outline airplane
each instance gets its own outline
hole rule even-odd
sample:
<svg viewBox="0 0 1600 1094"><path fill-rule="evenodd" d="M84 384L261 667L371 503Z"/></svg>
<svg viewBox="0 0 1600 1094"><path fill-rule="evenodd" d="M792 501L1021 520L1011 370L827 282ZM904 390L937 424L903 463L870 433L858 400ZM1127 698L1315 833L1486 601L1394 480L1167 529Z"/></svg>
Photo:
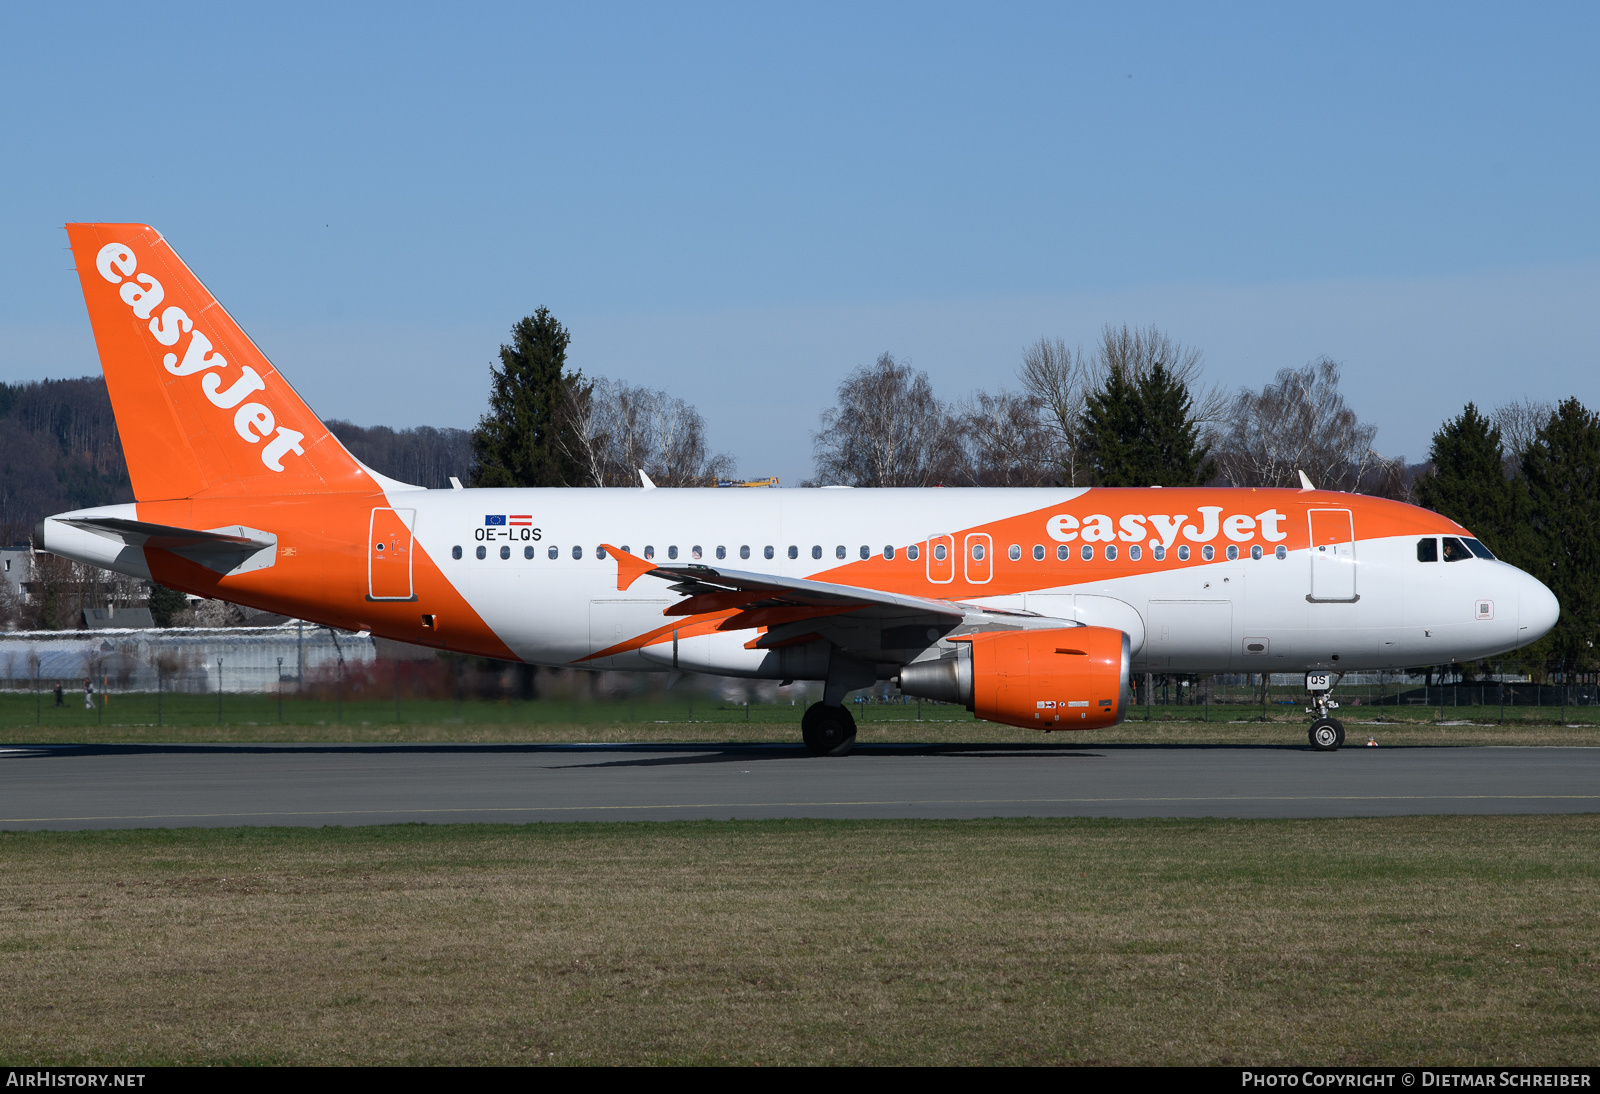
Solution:
<svg viewBox="0 0 1600 1094"><path fill-rule="evenodd" d="M857 735L845 697L887 679L908 696L956 702L987 721L1051 731L1110 727L1127 716L1135 673L1304 673L1315 716L1307 734L1314 750L1335 751L1345 738L1329 694L1341 673L1490 658L1538 639L1558 620L1557 598L1535 578L1496 559L1468 530L1439 514L1395 501L1313 488L1302 473L1301 488L1014 488L730 490L654 488L641 472L642 489L423 489L384 476L351 456L154 228L140 224L83 223L66 225L137 500L58 514L39 522L36 548L190 593L442 650L552 667L697 672L743 678L822 681L823 698L803 712L802 739L813 755L845 755Z"/></svg>

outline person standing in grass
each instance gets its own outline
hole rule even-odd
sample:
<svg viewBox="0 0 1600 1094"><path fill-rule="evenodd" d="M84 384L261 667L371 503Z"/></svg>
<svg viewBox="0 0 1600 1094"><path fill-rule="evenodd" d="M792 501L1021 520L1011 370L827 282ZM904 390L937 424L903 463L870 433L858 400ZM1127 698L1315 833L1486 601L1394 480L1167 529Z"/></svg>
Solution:
<svg viewBox="0 0 1600 1094"><path fill-rule="evenodd" d="M64 706L64 696L62 683L58 680L55 685L54 690L54 703L55 707L59 708Z"/></svg>
<svg viewBox="0 0 1600 1094"><path fill-rule="evenodd" d="M94 707L92 683L92 679L86 678L84 682L85 708L93 711Z"/></svg>

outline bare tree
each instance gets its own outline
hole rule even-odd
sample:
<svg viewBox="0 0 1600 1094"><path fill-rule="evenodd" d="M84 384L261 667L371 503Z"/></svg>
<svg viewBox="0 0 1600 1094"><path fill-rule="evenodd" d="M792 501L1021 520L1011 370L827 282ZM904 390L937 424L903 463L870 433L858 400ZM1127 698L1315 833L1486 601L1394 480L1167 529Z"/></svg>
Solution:
<svg viewBox="0 0 1600 1094"><path fill-rule="evenodd" d="M1030 394L1016 394L1002 390L997 395L978 391L961 404L955 424L961 445L961 482L981 486L1036 486L1057 484L1064 476L1056 433L1039 401Z"/></svg>
<svg viewBox="0 0 1600 1094"><path fill-rule="evenodd" d="M1079 461L1081 420L1088 393L1096 385L1097 373L1095 364L1081 352L1067 348L1063 340L1041 339L1024 351L1019 376L1027 393L1039 409L1040 424L1045 433L1042 443L1048 446L1054 461L1060 469L1059 477L1065 485L1080 485Z"/></svg>
<svg viewBox="0 0 1600 1094"><path fill-rule="evenodd" d="M1404 481L1403 460L1398 470L1371 449L1377 427L1361 423L1338 389L1340 370L1337 363L1325 357L1300 369L1283 369L1260 392L1244 389L1237 394L1213 433L1213 450L1222 480L1233 486L1299 486L1298 472L1304 471L1317 488L1354 491L1366 484L1394 484L1397 475Z"/></svg>
<svg viewBox="0 0 1600 1094"><path fill-rule="evenodd" d="M814 461L820 483L866 487L925 486L942 484L956 473L955 445L957 425L934 395L926 375L884 353L870 366L859 366L837 388L838 404L822 414L820 430L813 434Z"/></svg>
<svg viewBox="0 0 1600 1094"><path fill-rule="evenodd" d="M639 471L643 469L658 486L705 486L734 473L734 460L726 454L710 454L707 449L704 419L694 407L662 391L630 386L620 381L598 379L571 393L566 412L573 424L579 450L573 454L590 486L640 486Z"/></svg>
<svg viewBox="0 0 1600 1094"><path fill-rule="evenodd" d="M1142 329L1131 328L1125 324L1119 328L1108 325L1103 328L1101 346L1095 364L1097 386L1109 370L1122 370L1134 379L1143 378L1155 364L1162 364L1169 375L1186 389L1192 402L1192 416L1197 423L1204 425L1218 421L1226 413L1230 400L1219 386L1203 387L1203 355L1199 349L1176 341L1153 325Z"/></svg>
<svg viewBox="0 0 1600 1094"><path fill-rule="evenodd" d="M1548 423L1555 412L1555 406L1549 402L1529 399L1513 401L1498 407L1488 416L1492 425L1500 430L1503 456L1508 474L1515 474L1520 468L1523 457L1541 429Z"/></svg>

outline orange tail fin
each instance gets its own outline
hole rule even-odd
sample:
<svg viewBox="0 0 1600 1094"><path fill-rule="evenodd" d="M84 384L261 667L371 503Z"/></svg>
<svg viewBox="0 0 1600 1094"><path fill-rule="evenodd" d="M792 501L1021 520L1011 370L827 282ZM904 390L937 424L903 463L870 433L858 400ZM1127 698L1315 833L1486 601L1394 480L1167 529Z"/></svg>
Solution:
<svg viewBox="0 0 1600 1094"><path fill-rule="evenodd" d="M375 484L155 230L140 224L68 224L67 228L137 500L143 501L218 496L299 494L372 489Z"/></svg>

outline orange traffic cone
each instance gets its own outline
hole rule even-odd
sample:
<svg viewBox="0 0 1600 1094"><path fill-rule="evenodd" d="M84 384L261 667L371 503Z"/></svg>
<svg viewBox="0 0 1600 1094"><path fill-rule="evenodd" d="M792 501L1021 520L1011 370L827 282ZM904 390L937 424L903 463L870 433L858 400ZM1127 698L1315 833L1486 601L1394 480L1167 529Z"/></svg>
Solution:
<svg viewBox="0 0 1600 1094"><path fill-rule="evenodd" d="M1378 747L1374 737L1370 736L1367 743L1367 747Z"/></svg>

